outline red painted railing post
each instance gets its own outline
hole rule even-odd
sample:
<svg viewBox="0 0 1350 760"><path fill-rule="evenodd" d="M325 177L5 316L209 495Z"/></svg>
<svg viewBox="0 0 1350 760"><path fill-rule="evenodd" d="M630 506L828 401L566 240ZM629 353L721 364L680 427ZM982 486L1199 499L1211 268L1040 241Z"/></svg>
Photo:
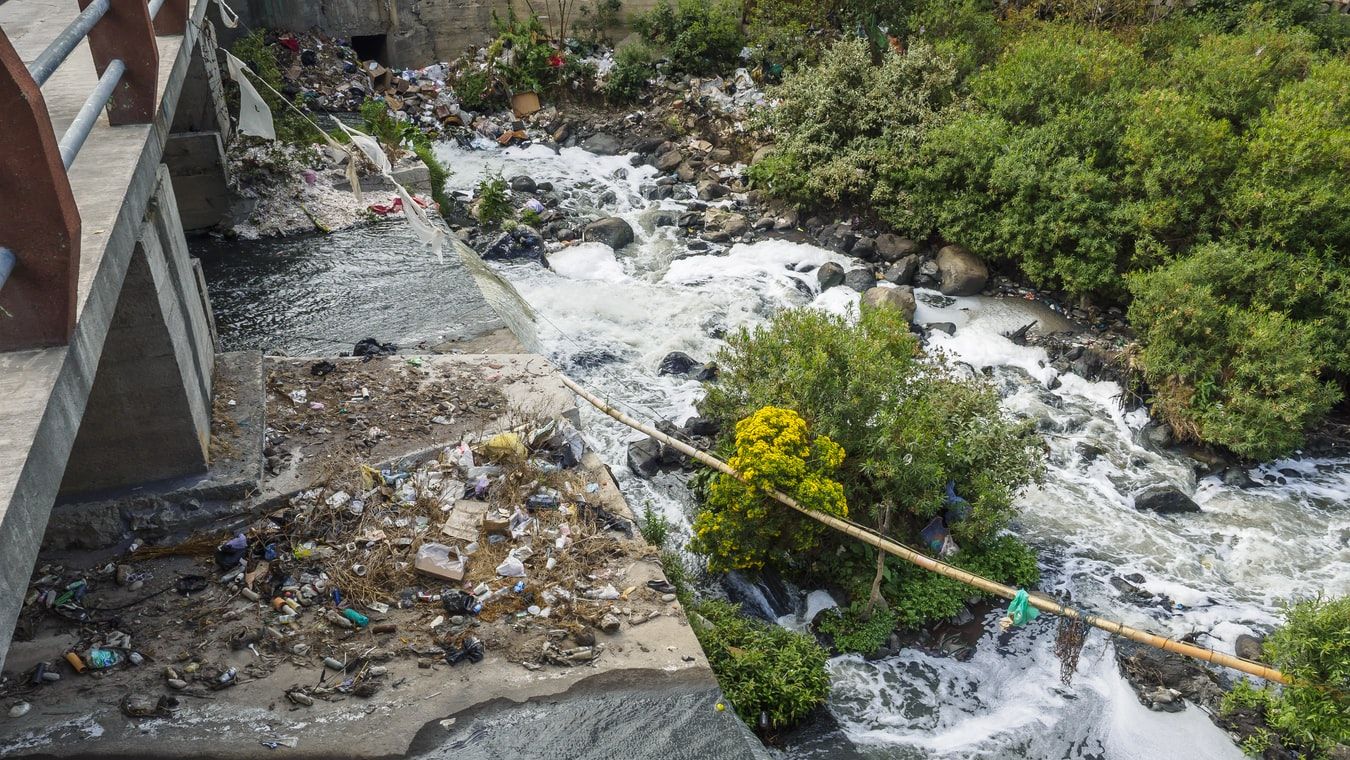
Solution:
<svg viewBox="0 0 1350 760"><path fill-rule="evenodd" d="M165 0L154 20L154 30L157 35L168 36L185 34L188 22L189 8L189 0Z"/></svg>
<svg viewBox="0 0 1350 760"><path fill-rule="evenodd" d="M109 104L108 114L110 125L140 124L149 123L155 115L158 91L157 82L159 64L157 43L146 0L111 0L110 9L87 36L97 72L101 76L110 62L120 58L126 66L126 71ZM82 10L94 0L78 0Z"/></svg>
<svg viewBox="0 0 1350 760"><path fill-rule="evenodd" d="M0 352L67 344L75 324L81 223L42 93L5 34L0 28L0 135L4 135L5 145L0 156L0 244L14 251L18 264L0 292Z"/></svg>

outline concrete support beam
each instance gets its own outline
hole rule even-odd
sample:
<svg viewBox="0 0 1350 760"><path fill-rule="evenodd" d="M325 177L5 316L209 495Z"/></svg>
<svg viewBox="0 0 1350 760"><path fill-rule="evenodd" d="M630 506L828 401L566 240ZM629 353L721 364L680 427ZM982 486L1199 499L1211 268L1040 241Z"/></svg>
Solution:
<svg viewBox="0 0 1350 760"><path fill-rule="evenodd" d="M227 222L231 215L231 201L222 135L217 132L189 132L170 135L165 147L164 159L172 176L173 193L178 199L177 215L181 218L182 230L189 231L207 230Z"/></svg>
<svg viewBox="0 0 1350 760"><path fill-rule="evenodd" d="M167 173L161 165L157 190L139 235L105 341L86 408L61 485L62 495L111 489L206 471L209 455L211 366L209 336L182 234Z"/></svg>
<svg viewBox="0 0 1350 760"><path fill-rule="evenodd" d="M194 132L218 132L223 143L229 143L231 123L223 86L216 49L218 44L214 25L209 21L204 21L200 28L200 36L190 61L171 128L171 133Z"/></svg>

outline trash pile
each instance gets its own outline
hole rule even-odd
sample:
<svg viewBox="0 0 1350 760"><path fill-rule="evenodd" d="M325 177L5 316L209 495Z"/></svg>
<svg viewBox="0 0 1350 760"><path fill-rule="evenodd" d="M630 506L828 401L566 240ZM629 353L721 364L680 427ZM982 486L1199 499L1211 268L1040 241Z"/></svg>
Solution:
<svg viewBox="0 0 1350 760"><path fill-rule="evenodd" d="M21 619L29 631L53 615L75 632L79 642L3 689L7 696L28 692L75 674L109 674L125 668L158 667L171 696L159 700L129 694L122 709L130 718L171 714L177 705L171 694L201 695L269 676L283 662L322 673L319 679L283 689L289 702L305 707L321 700L373 696L388 684L393 659L415 657L418 667L479 663L490 651L532 670L590 664L607 650L599 638L674 612L674 588L663 580L623 586L628 570L655 551L636 536L630 519L604 505L605 472L580 465L586 449L579 431L562 419L494 436L472 446L463 441L413 469L378 469L364 465L292 497L285 505L228 536L199 536L174 546L132 548L129 560L82 572L44 565L32 584ZM93 600L111 586L134 600L106 606ZM186 635L175 652L163 650L175 630ZM227 652L249 655L246 665L230 665Z"/></svg>

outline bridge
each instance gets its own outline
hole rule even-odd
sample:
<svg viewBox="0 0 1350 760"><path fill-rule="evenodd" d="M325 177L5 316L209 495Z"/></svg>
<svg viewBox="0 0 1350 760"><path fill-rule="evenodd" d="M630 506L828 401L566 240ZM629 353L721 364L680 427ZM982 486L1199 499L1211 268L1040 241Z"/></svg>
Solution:
<svg viewBox="0 0 1350 760"><path fill-rule="evenodd" d="M207 470L215 348L210 310L201 273L189 256L183 229L210 226L224 214L223 145L229 133L206 0L0 0L0 248L0 663L7 650L52 508L58 497L94 494Z"/></svg>

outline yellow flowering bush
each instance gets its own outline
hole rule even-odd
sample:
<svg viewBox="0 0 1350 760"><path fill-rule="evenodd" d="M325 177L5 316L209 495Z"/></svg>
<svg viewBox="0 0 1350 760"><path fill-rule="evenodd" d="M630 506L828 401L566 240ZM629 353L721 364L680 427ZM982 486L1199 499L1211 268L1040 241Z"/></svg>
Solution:
<svg viewBox="0 0 1350 760"><path fill-rule="evenodd" d="M822 527L772 499L766 492L776 490L786 493L808 508L844 518L848 513L843 486L831 477L844 461L845 450L827 436L810 437L805 420L796 411L767 405L735 425L734 451L728 463L747 478L747 482L719 473L710 480L703 508L695 519L691 549L708 557L709 568L716 572L743 569L759 569L792 553L809 550L817 543Z"/></svg>

